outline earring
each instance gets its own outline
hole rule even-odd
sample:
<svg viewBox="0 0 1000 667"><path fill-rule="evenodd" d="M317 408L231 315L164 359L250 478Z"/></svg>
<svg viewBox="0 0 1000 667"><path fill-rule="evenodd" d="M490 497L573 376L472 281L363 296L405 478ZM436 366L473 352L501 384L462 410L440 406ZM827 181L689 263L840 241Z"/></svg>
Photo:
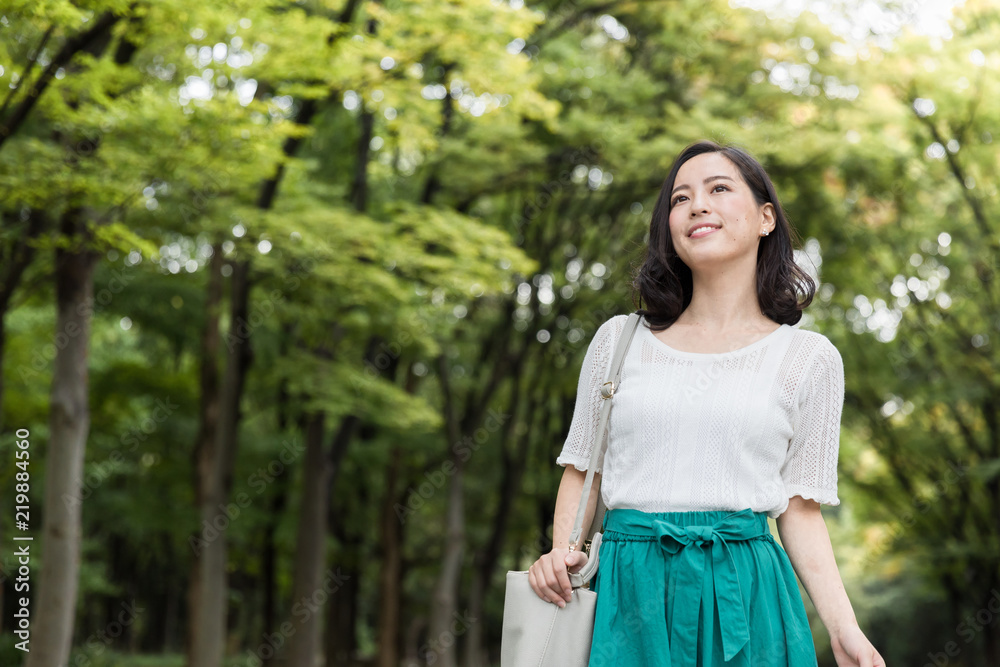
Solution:
<svg viewBox="0 0 1000 667"><path fill-rule="evenodd" d="M769 233L770 232L765 232L760 236L767 236Z"/></svg>

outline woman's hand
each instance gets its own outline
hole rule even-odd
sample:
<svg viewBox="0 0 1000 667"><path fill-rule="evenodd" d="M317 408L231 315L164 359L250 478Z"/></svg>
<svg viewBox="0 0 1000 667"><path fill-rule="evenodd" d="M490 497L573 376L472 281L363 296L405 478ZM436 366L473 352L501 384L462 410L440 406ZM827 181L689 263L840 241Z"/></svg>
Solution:
<svg viewBox="0 0 1000 667"><path fill-rule="evenodd" d="M538 596L547 601L557 603L562 609L571 598L572 588L569 577L569 572L576 573L587 563L588 557L586 553L579 551L570 552L568 548L555 548L548 553L543 555L529 567L529 583Z"/></svg>
<svg viewBox="0 0 1000 667"><path fill-rule="evenodd" d="M886 663L857 625L847 625L831 634L831 646L838 667L885 667Z"/></svg>

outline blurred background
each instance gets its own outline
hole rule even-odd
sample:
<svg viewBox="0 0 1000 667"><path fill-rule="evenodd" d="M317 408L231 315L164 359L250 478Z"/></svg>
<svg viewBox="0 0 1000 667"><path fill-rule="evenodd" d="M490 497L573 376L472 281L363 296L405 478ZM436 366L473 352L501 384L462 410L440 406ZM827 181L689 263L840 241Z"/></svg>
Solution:
<svg viewBox="0 0 1000 667"><path fill-rule="evenodd" d="M828 335L844 356L846 383L839 475L841 506L824 508L838 563L862 627L891 666L1000 666L1000 205L995 178L1000 150L1000 3L987 1L795 0L538 0L238 0L6 0L0 3L0 326L3 437L0 441L0 662L6 666L430 665L472 667L498 665L506 570L523 569L550 547L552 511L562 469L554 463L569 427L582 358L599 324L632 308L628 279L643 250L652 207L677 151L701 138L742 144L763 161L803 242L796 259L820 284L800 326ZM827 632L807 600L821 667L834 667Z"/></svg>

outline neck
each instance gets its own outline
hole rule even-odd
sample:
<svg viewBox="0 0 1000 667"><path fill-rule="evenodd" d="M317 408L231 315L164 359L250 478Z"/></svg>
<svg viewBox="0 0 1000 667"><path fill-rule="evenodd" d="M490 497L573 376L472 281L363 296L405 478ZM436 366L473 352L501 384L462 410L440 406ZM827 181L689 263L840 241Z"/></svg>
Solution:
<svg viewBox="0 0 1000 667"><path fill-rule="evenodd" d="M677 320L683 324L714 331L731 331L759 327L773 322L763 314L759 307L755 283L755 257L749 257L752 263L742 266L726 265L722 267L714 267L709 271L692 271L693 287L692 300Z"/></svg>

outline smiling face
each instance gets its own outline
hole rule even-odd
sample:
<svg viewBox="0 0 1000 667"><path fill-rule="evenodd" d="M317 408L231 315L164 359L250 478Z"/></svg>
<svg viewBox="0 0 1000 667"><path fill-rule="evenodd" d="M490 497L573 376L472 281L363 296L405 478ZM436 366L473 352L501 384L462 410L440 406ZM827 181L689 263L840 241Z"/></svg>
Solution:
<svg viewBox="0 0 1000 667"><path fill-rule="evenodd" d="M669 226L674 248L681 260L691 269L745 256L756 258L757 248L764 232L773 230L775 224L774 209L770 202L759 207L750 188L744 181L736 165L720 153L705 153L691 158L682 165L676 176L670 202Z"/></svg>

